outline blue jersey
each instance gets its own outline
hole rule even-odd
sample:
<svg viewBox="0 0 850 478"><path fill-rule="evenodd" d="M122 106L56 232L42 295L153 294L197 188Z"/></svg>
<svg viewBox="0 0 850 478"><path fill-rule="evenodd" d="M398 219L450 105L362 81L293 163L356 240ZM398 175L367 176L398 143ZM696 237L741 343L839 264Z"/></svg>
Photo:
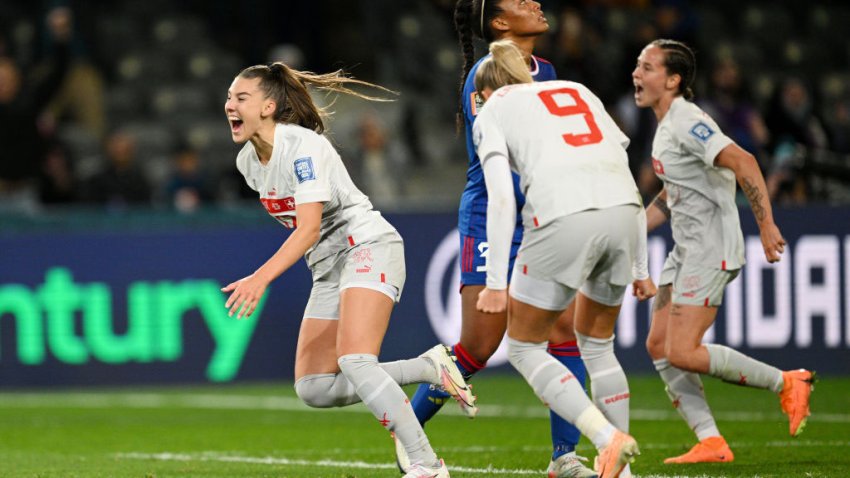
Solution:
<svg viewBox="0 0 850 478"><path fill-rule="evenodd" d="M464 84L462 102L466 144L469 161L469 165L467 173L467 182L460 201L458 225L460 234L479 238L486 238L486 218L488 198L483 172L472 139L472 125L483 102L474 86L474 78L477 70L482 61L490 55L487 55L478 61L471 70ZM531 74L534 81L548 81L557 79L553 65L542 58L532 56ZM517 203L517 224L513 241L519 243L522 237L522 225L520 212L526 200L519 188L519 175L513 174L514 190Z"/></svg>

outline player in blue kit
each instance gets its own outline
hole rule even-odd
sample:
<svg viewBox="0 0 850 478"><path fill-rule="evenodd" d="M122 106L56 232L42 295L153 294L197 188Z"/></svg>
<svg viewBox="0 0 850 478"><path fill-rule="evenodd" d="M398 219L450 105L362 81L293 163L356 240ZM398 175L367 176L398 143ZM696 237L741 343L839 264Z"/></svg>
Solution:
<svg viewBox="0 0 850 478"><path fill-rule="evenodd" d="M475 62L473 36L489 43L507 38L517 44L527 58L533 81L548 81L557 79L554 67L547 61L532 54L536 39L550 28L538 2L526 0L458 0L455 9L454 20L464 58L464 65L461 79L458 126L463 126L469 158L467 182L460 201L458 227L460 233L462 326L460 341L452 347L459 368L467 378L484 368L488 359L494 354L506 333L507 313L484 313L475 309L478 296L486 283L488 245L486 233L487 192L481 167L472 139L472 125L484 101L474 87L475 72L485 57ZM583 465L575 450L581 434L575 427L553 413L551 417L553 452L547 473L551 478L596 477L596 473ZM572 314L574 309L571 305L560 319L550 338L549 353L562 363L584 384L586 371L578 350L573 329ZM435 415L449 396L441 389L425 385L418 388L412 400L414 410L422 425ZM522 238L522 221L518 215L511 250L511 268ZM518 175L514 175L514 191L517 203L517 211L521 211L525 199L519 189ZM400 468L404 469L406 461L403 451L397 447L397 456Z"/></svg>

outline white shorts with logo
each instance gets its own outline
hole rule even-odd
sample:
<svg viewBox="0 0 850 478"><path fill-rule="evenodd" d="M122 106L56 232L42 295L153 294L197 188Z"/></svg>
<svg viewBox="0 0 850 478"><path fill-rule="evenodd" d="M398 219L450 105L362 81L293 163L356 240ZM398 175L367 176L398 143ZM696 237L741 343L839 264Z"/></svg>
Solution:
<svg viewBox="0 0 850 478"><path fill-rule="evenodd" d="M738 276L740 269L728 270L717 269L695 264L683 263L673 258L672 254L668 254L660 278L658 287L672 285L672 292L671 299L673 303L685 305L696 305L708 307L719 307L722 303L725 286Z"/></svg>
<svg viewBox="0 0 850 478"><path fill-rule="evenodd" d="M339 310L340 294L344 289L355 287L372 289L385 294L397 303L400 299L406 277L403 241L397 233L391 233L361 244L357 244L335 254L322 259L312 266L313 285L303 318L339 320Z"/></svg>
<svg viewBox="0 0 850 478"><path fill-rule="evenodd" d="M599 210L588 210L561 217L541 227L525 231L522 244L515 263L509 292L512 297L540 309L558 311L565 309L573 299L578 290L591 299L604 305L615 306L621 304L627 286L633 281L632 272L633 257L639 233L637 223L638 206L628 204Z"/></svg>

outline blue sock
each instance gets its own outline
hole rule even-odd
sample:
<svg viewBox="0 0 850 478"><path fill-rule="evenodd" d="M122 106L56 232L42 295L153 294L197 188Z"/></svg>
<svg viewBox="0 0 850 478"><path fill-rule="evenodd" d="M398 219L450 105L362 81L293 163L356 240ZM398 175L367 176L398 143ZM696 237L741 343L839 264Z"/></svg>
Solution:
<svg viewBox="0 0 850 478"><path fill-rule="evenodd" d="M422 383L418 387L411 401L414 412L420 424L424 427L425 423L437 413L446 401L450 399L451 395L439 389L434 385L426 383Z"/></svg>
<svg viewBox="0 0 850 478"><path fill-rule="evenodd" d="M418 420L422 426L438 412L446 401L451 399L451 395L439 388L433 385L424 383L419 385L411 401L414 412ZM458 358L456 364L461 373L467 380L476 372L485 366L473 361L458 343L453 348L453 352Z"/></svg>
<svg viewBox="0 0 850 478"><path fill-rule="evenodd" d="M579 441L581 435L578 429L550 410L550 421L553 450L552 461L567 453L573 452ZM558 344L550 344L548 350L553 357L568 368L576 377L581 385L585 387L586 370L575 341Z"/></svg>

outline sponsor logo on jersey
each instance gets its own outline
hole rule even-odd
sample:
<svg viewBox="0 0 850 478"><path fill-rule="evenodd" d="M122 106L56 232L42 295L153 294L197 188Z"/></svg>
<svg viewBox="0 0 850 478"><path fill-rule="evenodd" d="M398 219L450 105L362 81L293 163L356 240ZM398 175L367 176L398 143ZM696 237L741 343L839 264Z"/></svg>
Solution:
<svg viewBox="0 0 850 478"><path fill-rule="evenodd" d="M316 178L314 169L311 157L304 157L306 158L295 159L294 165L295 173L299 183L310 180L315 180Z"/></svg>
<svg viewBox="0 0 850 478"><path fill-rule="evenodd" d="M690 130L690 134L695 137L700 141L705 142L715 133L714 130L705 123L700 121L693 126Z"/></svg>

